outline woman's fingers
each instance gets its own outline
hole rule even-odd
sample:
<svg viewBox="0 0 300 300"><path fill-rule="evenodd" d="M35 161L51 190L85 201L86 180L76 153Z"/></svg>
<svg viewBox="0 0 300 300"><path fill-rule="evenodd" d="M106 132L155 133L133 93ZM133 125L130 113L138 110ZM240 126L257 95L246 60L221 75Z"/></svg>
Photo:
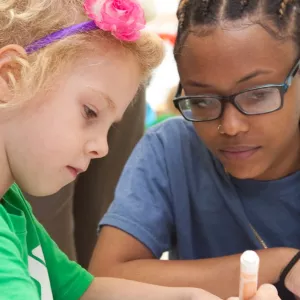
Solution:
<svg viewBox="0 0 300 300"><path fill-rule="evenodd" d="M265 284L261 286L254 297L250 299L243 299L246 300L280 300L277 290L273 285L267 284ZM232 297L227 300L239 300L239 298L237 297Z"/></svg>

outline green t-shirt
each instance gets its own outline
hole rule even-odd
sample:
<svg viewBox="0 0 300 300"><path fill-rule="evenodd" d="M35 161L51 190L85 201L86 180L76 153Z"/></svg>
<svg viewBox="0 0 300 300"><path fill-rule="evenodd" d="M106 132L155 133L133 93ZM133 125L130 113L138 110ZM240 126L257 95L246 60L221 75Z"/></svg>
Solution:
<svg viewBox="0 0 300 300"><path fill-rule="evenodd" d="M74 262L70 261L64 253L60 251L58 247L48 234L40 223L34 217L30 206L23 196L17 185L13 184L0 203L0 299L25 300L56 300L60 299L67 300L79 299L84 293L90 285L93 280L93 276Z"/></svg>

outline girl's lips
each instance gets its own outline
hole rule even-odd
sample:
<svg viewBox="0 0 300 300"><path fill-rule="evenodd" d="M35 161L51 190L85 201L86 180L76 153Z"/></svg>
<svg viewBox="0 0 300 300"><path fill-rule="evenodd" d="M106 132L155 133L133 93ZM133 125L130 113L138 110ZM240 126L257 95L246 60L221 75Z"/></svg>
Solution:
<svg viewBox="0 0 300 300"><path fill-rule="evenodd" d="M228 160L245 160L249 158L255 154L261 147L255 147L243 146L240 146L236 147L226 148L219 151L223 157L224 157Z"/></svg>
<svg viewBox="0 0 300 300"><path fill-rule="evenodd" d="M79 174L83 172L83 170L69 166L67 166L67 168L74 177L76 178L78 175Z"/></svg>

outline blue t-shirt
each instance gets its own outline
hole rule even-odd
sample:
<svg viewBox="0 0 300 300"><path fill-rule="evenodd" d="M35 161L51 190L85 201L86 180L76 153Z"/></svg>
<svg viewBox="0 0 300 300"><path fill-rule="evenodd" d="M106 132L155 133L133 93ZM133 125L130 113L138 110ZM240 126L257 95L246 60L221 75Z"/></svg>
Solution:
<svg viewBox="0 0 300 300"><path fill-rule="evenodd" d="M149 130L136 147L129 160L124 170L116 190L115 199L100 225L109 225L120 229L128 233L147 246L158 259L164 251L171 251L173 258L188 259L210 258L240 253L248 249L262 249L262 245L250 225L251 224L263 239L268 247L282 246L300 248L300 172L276 181L238 180L227 174L221 164L211 153L197 135L191 123L179 118L173 118Z"/></svg>

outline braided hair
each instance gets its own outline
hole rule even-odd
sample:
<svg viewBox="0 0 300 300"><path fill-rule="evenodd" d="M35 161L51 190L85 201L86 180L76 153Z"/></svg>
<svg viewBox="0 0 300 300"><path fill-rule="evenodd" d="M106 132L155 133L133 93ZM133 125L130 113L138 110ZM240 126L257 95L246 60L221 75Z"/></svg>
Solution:
<svg viewBox="0 0 300 300"><path fill-rule="evenodd" d="M259 24L269 32L276 38L292 38L300 47L300 0L181 0L178 8L177 15L179 23L177 36L174 53L177 58L188 34L192 30L196 28L197 32L205 34L219 25L222 25L224 21L233 21L247 19L248 24Z"/></svg>

